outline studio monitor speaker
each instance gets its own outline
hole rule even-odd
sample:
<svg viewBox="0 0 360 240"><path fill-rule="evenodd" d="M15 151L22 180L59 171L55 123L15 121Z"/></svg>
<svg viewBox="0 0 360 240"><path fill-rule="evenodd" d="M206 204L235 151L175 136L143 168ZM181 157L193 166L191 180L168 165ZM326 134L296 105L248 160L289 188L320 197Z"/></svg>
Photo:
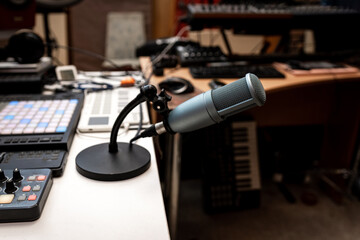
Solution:
<svg viewBox="0 0 360 240"><path fill-rule="evenodd" d="M60 10L74 5L82 1L83 0L36 0L36 2L38 9L43 10L49 10L47 11L56 10Z"/></svg>
<svg viewBox="0 0 360 240"><path fill-rule="evenodd" d="M0 0L0 30L9 30L27 28L32 28L35 23L35 17L36 5L35 0Z"/></svg>

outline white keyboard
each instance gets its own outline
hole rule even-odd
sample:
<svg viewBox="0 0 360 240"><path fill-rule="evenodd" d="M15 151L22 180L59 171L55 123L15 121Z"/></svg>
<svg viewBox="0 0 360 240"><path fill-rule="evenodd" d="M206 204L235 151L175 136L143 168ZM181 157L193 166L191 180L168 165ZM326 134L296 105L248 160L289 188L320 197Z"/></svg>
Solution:
<svg viewBox="0 0 360 240"><path fill-rule="evenodd" d="M139 88L132 87L130 88L117 88L117 89L91 93L86 96L84 106L81 117L78 127L79 131L84 132L110 132L116 119L119 114L127 104L135 98L140 92ZM140 121L140 107L138 106L132 110L124 120L123 125L125 123L133 126L137 126ZM143 124L149 124L150 121L145 101L142 105Z"/></svg>

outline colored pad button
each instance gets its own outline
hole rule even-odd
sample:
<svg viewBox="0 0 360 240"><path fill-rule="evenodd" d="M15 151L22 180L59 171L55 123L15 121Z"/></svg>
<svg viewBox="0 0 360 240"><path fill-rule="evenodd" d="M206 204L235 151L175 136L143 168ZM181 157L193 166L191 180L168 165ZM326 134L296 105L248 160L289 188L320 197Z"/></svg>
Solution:
<svg viewBox="0 0 360 240"><path fill-rule="evenodd" d="M29 196L28 199L30 201L35 201L37 197L35 194L33 194Z"/></svg>
<svg viewBox="0 0 360 240"><path fill-rule="evenodd" d="M6 194L4 195L0 195L0 204L9 204L11 203L15 196L14 194Z"/></svg>
<svg viewBox="0 0 360 240"><path fill-rule="evenodd" d="M36 191L40 191L41 187L40 185L35 185L33 188L34 193Z"/></svg>
<svg viewBox="0 0 360 240"><path fill-rule="evenodd" d="M40 175L38 176L37 177L37 181L43 181L47 178L46 177L45 175Z"/></svg>
<svg viewBox="0 0 360 240"><path fill-rule="evenodd" d="M27 195L23 194L19 196L17 200L20 201L25 201L26 200L26 196Z"/></svg>
<svg viewBox="0 0 360 240"><path fill-rule="evenodd" d="M36 176L34 175L28 177L28 181L35 181L36 180Z"/></svg>
<svg viewBox="0 0 360 240"><path fill-rule="evenodd" d="M24 192L29 192L31 190L31 186L27 185L28 186L24 186L22 190Z"/></svg>

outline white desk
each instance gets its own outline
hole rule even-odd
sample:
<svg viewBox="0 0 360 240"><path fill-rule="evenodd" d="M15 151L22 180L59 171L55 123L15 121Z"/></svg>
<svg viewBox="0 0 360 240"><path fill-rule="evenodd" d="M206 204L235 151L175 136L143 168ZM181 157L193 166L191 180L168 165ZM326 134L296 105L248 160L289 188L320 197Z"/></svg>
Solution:
<svg viewBox="0 0 360 240"><path fill-rule="evenodd" d="M63 176L54 179L53 185L41 216L38 220L32 222L10 223L0 223L0 239L45 240L90 239L120 239L124 240L149 239L170 239L169 233L156 162L152 138L140 139L136 142L147 149L151 155L151 166L146 172L139 176L125 181L104 182L88 179L78 173L75 166L75 158L79 152L89 146L109 141L109 137L105 139L90 138L83 135L76 134L69 155L67 164ZM136 131L132 131L127 134L118 136L118 142L124 141L128 142L134 135ZM91 134L91 136L110 136L110 134ZM122 128L119 133L123 132Z"/></svg>

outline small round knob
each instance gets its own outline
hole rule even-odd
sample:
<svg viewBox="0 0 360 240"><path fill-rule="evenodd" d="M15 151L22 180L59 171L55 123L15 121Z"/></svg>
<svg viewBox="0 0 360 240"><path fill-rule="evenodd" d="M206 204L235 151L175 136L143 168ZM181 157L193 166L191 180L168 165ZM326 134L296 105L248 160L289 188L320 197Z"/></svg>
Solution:
<svg viewBox="0 0 360 240"><path fill-rule="evenodd" d="M5 192L9 194L10 193L14 193L17 189L17 188L14 183L12 179L8 179L6 182L6 185Z"/></svg>
<svg viewBox="0 0 360 240"><path fill-rule="evenodd" d="M6 177L4 172L1 168L0 170L0 182L3 182L7 180L7 177Z"/></svg>
<svg viewBox="0 0 360 240"><path fill-rule="evenodd" d="M12 180L15 182L18 182L22 180L23 178L21 174L19 169L17 168L16 167L13 171L13 176Z"/></svg>
<svg viewBox="0 0 360 240"><path fill-rule="evenodd" d="M140 92L141 90L141 93L145 96L147 100L151 101L156 97L157 91L156 87L152 85L146 85L142 87L141 86Z"/></svg>

